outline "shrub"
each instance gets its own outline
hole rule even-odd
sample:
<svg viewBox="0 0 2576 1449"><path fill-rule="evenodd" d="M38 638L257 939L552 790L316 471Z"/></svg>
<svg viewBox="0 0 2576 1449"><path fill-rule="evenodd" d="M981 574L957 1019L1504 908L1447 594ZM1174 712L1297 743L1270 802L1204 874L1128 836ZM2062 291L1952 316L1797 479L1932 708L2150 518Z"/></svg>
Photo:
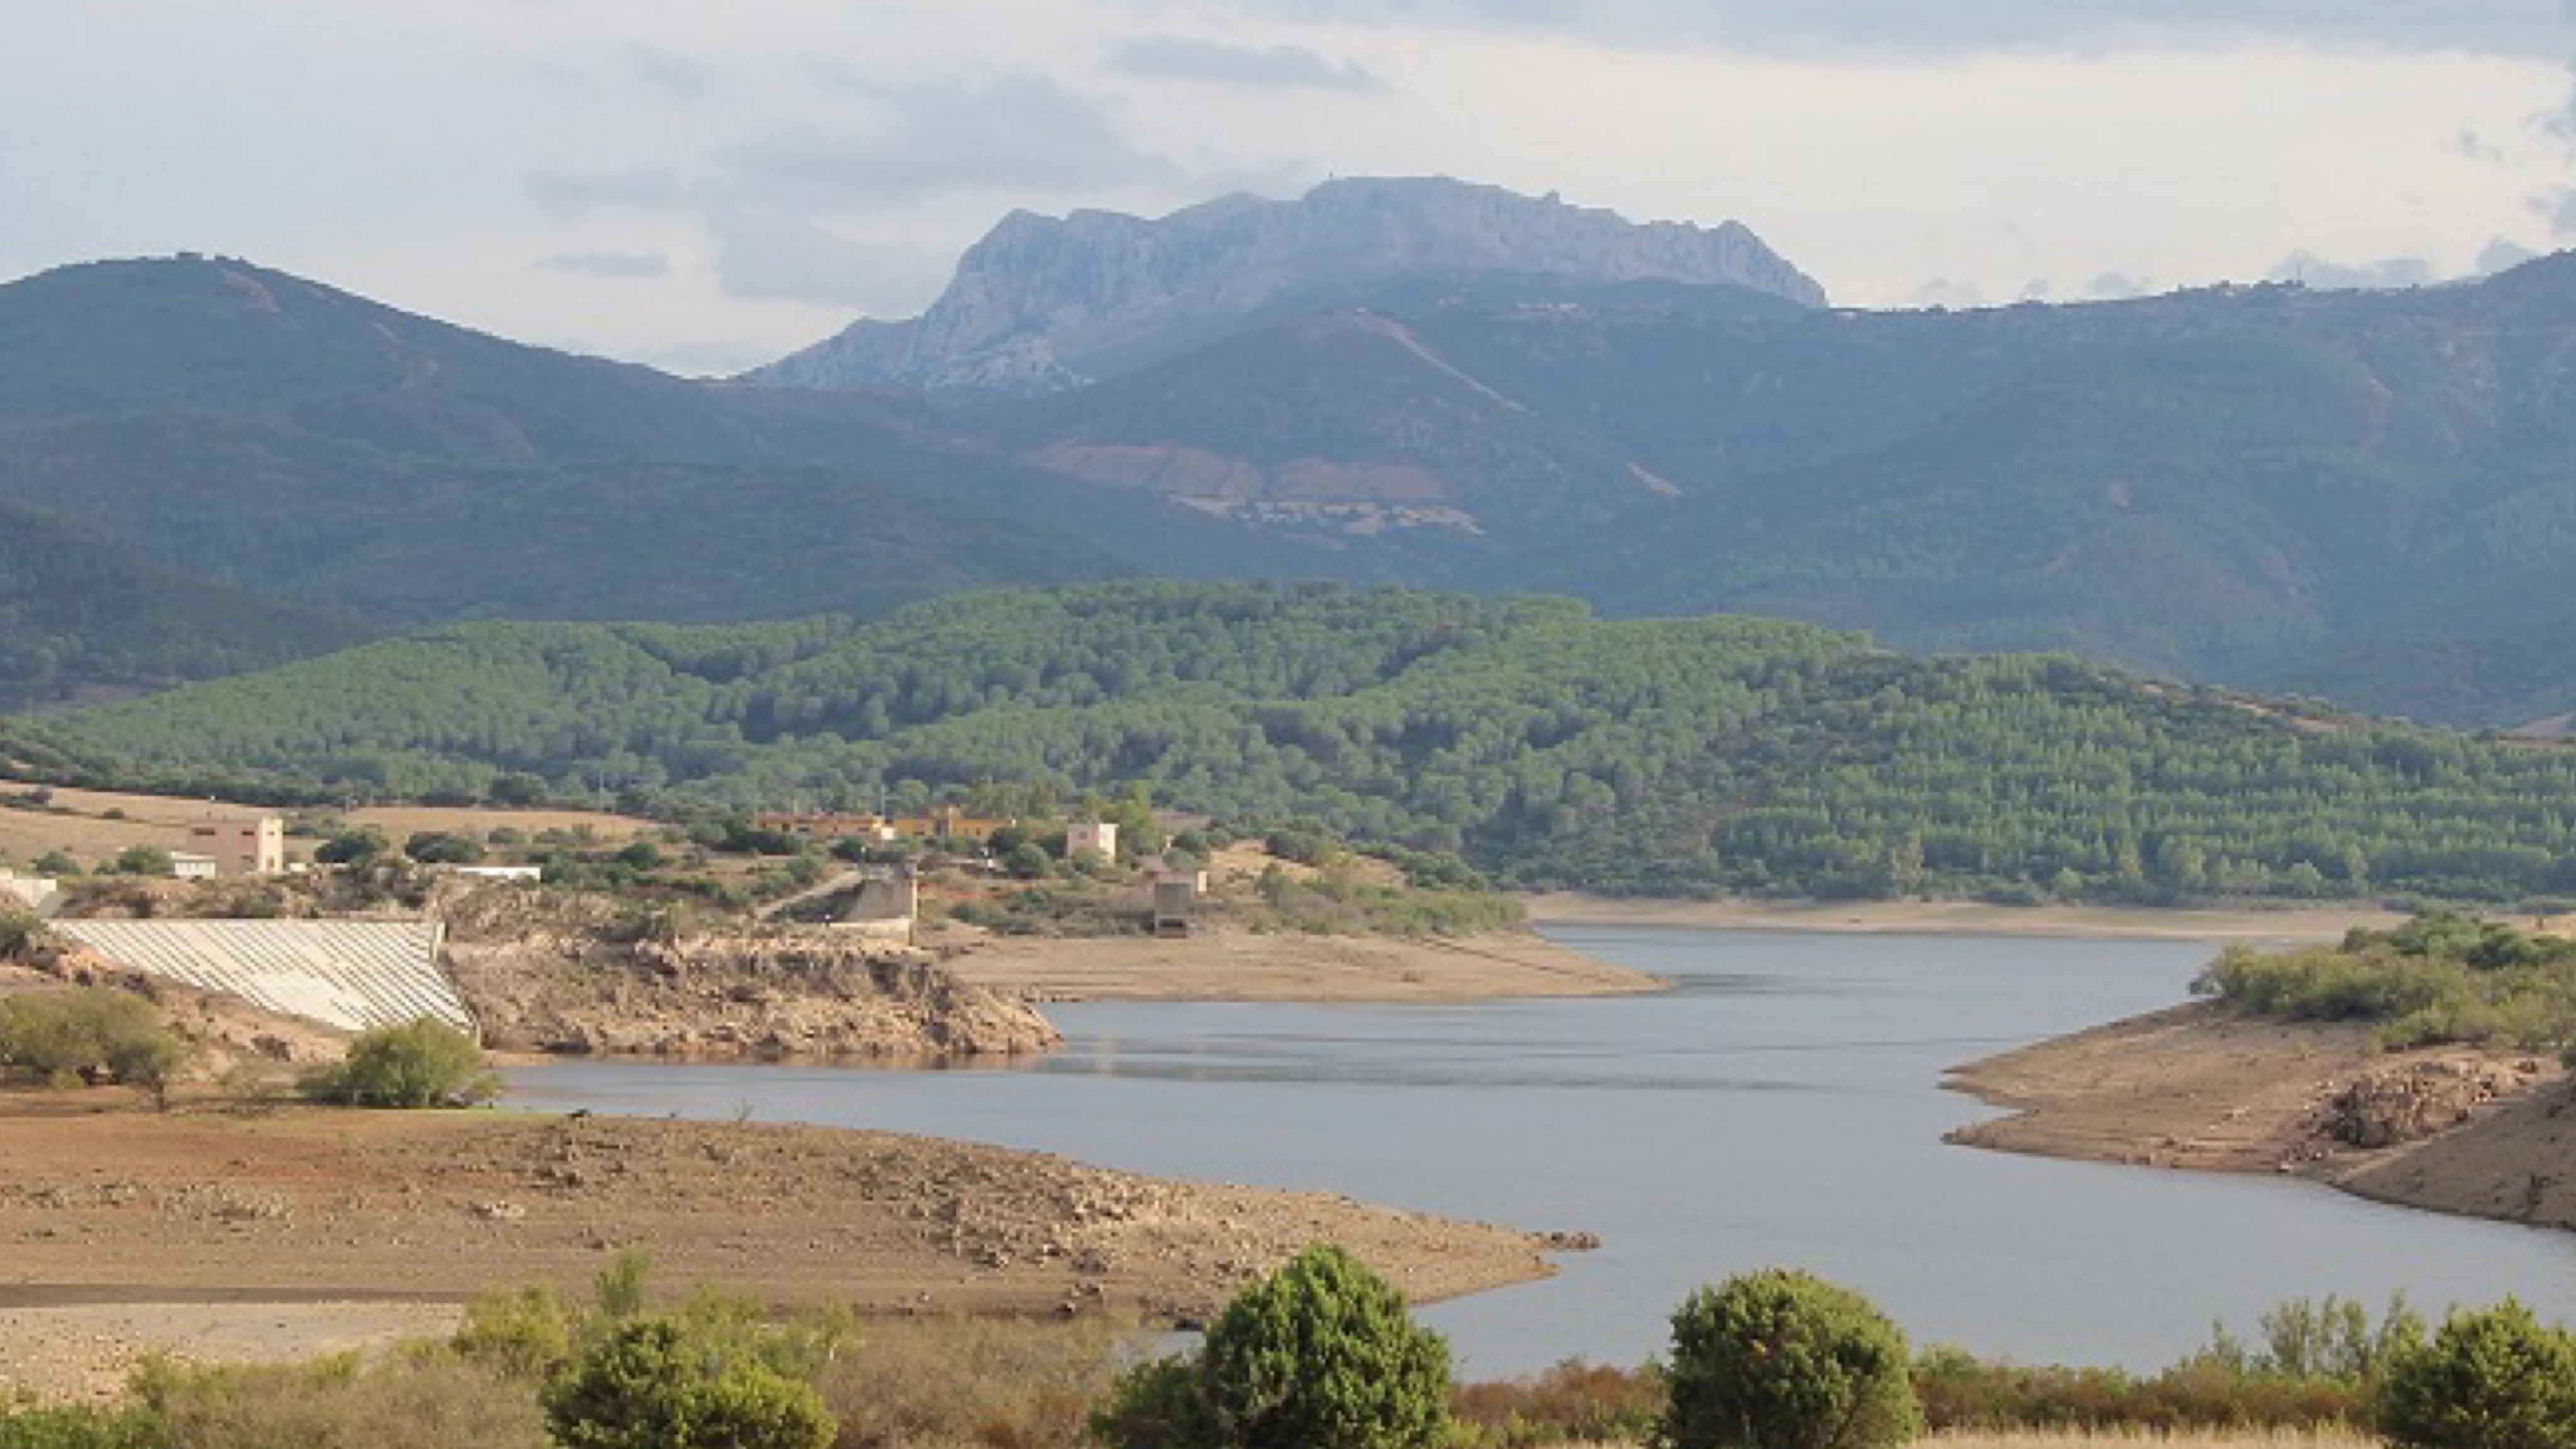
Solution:
<svg viewBox="0 0 2576 1449"><path fill-rule="evenodd" d="M1657 1438L1670 1449L1873 1449L1908 1442L1921 1430L1921 1415L1909 1375L1909 1353L1901 1332L1861 1296L1802 1272L1765 1269L1695 1293L1674 1313L1669 1404Z"/></svg>
<svg viewBox="0 0 2576 1449"><path fill-rule="evenodd" d="M307 1076L303 1086L307 1095L320 1100L358 1106L409 1109L474 1105L498 1096L502 1084L472 1039L444 1024L424 1018L405 1025L370 1029L354 1041L342 1063Z"/></svg>
<svg viewBox="0 0 2576 1449"><path fill-rule="evenodd" d="M113 988L89 987L0 998L0 1064L57 1083L108 1078L149 1091L161 1102L187 1059L187 1046L167 1028L156 1009L140 997Z"/></svg>
<svg viewBox="0 0 2576 1449"><path fill-rule="evenodd" d="M412 834L405 842L404 853L415 861L426 864L474 864L483 860L486 853L481 843L463 834L441 831L425 831Z"/></svg>
<svg viewBox="0 0 2576 1449"><path fill-rule="evenodd" d="M173 860L169 851L160 847L148 845L134 845L123 850L109 863L108 870L114 873L139 876L170 876L173 872Z"/></svg>
<svg viewBox="0 0 2576 1449"><path fill-rule="evenodd" d="M623 1320L591 1348L565 1377L542 1395L550 1424L565 1449L826 1449L837 1428L814 1388L783 1375L751 1357L726 1354L670 1317Z"/></svg>
<svg viewBox="0 0 2576 1449"><path fill-rule="evenodd" d="M1446 1427L1449 1365L1446 1341L1409 1320L1401 1294L1366 1266L1334 1246L1317 1244L1235 1297L1209 1331L1197 1358L1178 1366L1149 1366L1129 1375L1094 1428L1123 1449L1186 1444L1192 1449L1411 1449L1439 1442Z"/></svg>
<svg viewBox="0 0 2576 1449"><path fill-rule="evenodd" d="M2576 1444L2576 1340L2564 1330L2542 1325L2527 1307L2511 1299L2487 1311L2455 1312L2429 1345L2399 1355L2383 1376L2376 1404L2381 1432L2403 1449L2569 1449Z"/></svg>
<svg viewBox="0 0 2576 1449"><path fill-rule="evenodd" d="M1652 1366L1632 1371L1570 1359L1528 1379L1461 1385L1452 1396L1452 1443L1460 1449L1516 1449L1568 1443L1639 1444L1649 1439L1669 1395L1661 1372Z"/></svg>
<svg viewBox="0 0 2576 1449"><path fill-rule="evenodd" d="M159 1434L146 1442L197 1449L407 1449L547 1449L546 1420L525 1390L452 1355L430 1352L399 1355L369 1368L351 1354L295 1366L181 1367L161 1362L138 1375L138 1389Z"/></svg>
<svg viewBox="0 0 2576 1449"><path fill-rule="evenodd" d="M1095 1317L1064 1323L969 1319L904 1321L873 1328L863 1343L826 1365L815 1384L840 1426L838 1449L906 1449L927 1445L984 1445L1004 1449L1079 1449L1088 1444L1087 1411L1108 1398L1135 1335Z"/></svg>
<svg viewBox="0 0 2576 1449"><path fill-rule="evenodd" d="M164 1442L150 1416L134 1409L93 1406L42 1406L30 1404L15 1407L0 1398L0 1449L159 1449Z"/></svg>

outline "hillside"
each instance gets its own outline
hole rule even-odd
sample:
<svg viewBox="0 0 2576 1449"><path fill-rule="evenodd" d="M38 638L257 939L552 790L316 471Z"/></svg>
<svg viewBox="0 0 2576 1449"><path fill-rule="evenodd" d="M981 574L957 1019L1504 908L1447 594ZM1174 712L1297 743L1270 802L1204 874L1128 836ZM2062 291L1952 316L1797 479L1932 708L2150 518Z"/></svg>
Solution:
<svg viewBox="0 0 2576 1449"><path fill-rule="evenodd" d="M1324 571L1250 530L1134 495L1039 475L976 448L946 445L861 401L730 389L501 341L235 260L183 258L65 268L0 288L0 509L9 510L0 600L46 641L0 658L0 697L227 671L298 656L368 633L469 616L721 620L874 611L950 589L1097 579L1153 570Z"/></svg>
<svg viewBox="0 0 2576 1449"><path fill-rule="evenodd" d="M882 621L728 627L464 625L64 718L53 728L167 783L258 776L362 793L482 792L504 771L535 771L572 795L603 789L681 809L865 802L996 780L1077 789L1142 780L1164 804L1255 822L1311 816L1350 834L1462 854L1506 883L1648 893L1957 894L2165 901L2210 895L2348 898L2399 891L2485 899L2576 892L2576 750L2498 745L2188 690L2063 657L1903 658L1823 628L1743 619L1604 621L1571 602L1324 587L1116 585L935 600Z"/></svg>
<svg viewBox="0 0 2576 1449"><path fill-rule="evenodd" d="M361 632L344 621L263 601L236 589L182 575L117 547L92 542L29 510L0 503L0 710L47 703L76 694L83 686L151 687L264 667L354 642Z"/></svg>

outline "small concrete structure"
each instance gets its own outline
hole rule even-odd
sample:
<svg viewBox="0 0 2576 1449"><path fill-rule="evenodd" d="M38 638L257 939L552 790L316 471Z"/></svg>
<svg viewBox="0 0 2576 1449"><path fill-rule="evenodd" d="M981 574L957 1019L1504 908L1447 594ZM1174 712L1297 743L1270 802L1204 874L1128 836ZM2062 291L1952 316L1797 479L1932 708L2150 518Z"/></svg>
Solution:
<svg viewBox="0 0 2576 1449"><path fill-rule="evenodd" d="M1152 883L1152 933L1158 937L1185 937L1190 935L1200 899L1205 891L1206 877L1204 872L1163 871L1157 874Z"/></svg>
<svg viewBox="0 0 2576 1449"><path fill-rule="evenodd" d="M65 920L57 929L120 967L161 976L201 990L231 994L265 1010L300 1016L349 1031L406 1024L426 1016L474 1036L479 1029L440 963L444 927L434 922L238 920Z"/></svg>
<svg viewBox="0 0 2576 1449"><path fill-rule="evenodd" d="M1090 821L1072 824L1067 828L1066 851L1068 858L1087 850L1096 852L1105 858L1115 860L1117 853L1118 824L1114 822Z"/></svg>
<svg viewBox="0 0 2576 1449"><path fill-rule="evenodd" d="M219 875L219 863L214 856L173 850L169 855L171 876L183 880L211 880Z"/></svg>
<svg viewBox="0 0 2576 1449"><path fill-rule="evenodd" d="M909 944L913 943L919 909L918 877L909 869L869 874L862 882L857 897L838 925L852 933Z"/></svg>
<svg viewBox="0 0 2576 1449"><path fill-rule="evenodd" d="M50 909L59 897L59 883L53 878L19 875L4 867L0 867L0 906L8 906L13 900L40 914Z"/></svg>
<svg viewBox="0 0 2576 1449"><path fill-rule="evenodd" d="M274 814L251 817L213 817L190 824L190 853L211 857L216 863L217 873L226 876L273 875L285 872L284 821Z"/></svg>

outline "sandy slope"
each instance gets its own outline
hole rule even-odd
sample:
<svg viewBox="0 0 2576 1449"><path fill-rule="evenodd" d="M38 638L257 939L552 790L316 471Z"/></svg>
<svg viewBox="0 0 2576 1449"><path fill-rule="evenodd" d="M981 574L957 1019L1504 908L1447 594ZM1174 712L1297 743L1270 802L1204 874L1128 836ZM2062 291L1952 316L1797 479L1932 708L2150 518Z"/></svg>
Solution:
<svg viewBox="0 0 2576 1449"><path fill-rule="evenodd" d="M1595 960L1526 932L1500 932L1457 938L1331 937L1218 930L1179 940L1126 937L1074 939L994 938L944 962L963 982L1043 1000L1408 1001L1630 994L1662 989L1659 979Z"/></svg>
<svg viewBox="0 0 2576 1449"><path fill-rule="evenodd" d="M1923 933L2092 938L2247 940L2293 942L2338 940L2354 924L2382 930L2402 923L2407 917L2364 906L2214 909L2161 909L2082 906L2008 907L1968 901L1783 902L1740 900L1696 901L1635 899L1552 892L1526 897L1530 919L1537 924L1653 925L1863 933Z"/></svg>
<svg viewBox="0 0 2576 1449"><path fill-rule="evenodd" d="M2576 1142L2575 1091L2551 1061L2449 1046L2386 1054L2373 1049L2363 1026L2265 1021L2234 1015L2214 1003L2199 1003L2136 1017L1966 1065L1952 1072L1948 1083L2015 1114L1953 1132L1953 1142L2036 1154L2200 1170L2296 1173L2390 1203L2556 1226L2576 1226L2576 1184L2568 1181ZM2467 1104L2433 1114L2433 1136L2363 1149L2340 1141L2332 1125L2339 1098L2357 1083L2405 1082L2413 1076L2467 1090Z"/></svg>
<svg viewBox="0 0 2576 1449"><path fill-rule="evenodd" d="M1344 1197L1148 1179L1034 1154L889 1134L774 1125L297 1109L244 1117L208 1107L157 1116L120 1091L0 1094L0 1313L0 1393L14 1381L52 1386L129 1361L139 1344L187 1334L212 1300L240 1306L255 1345L297 1354L382 1327L379 1309L335 1316L311 1305L334 1300L458 1300L487 1288L544 1280L580 1289L617 1248L648 1246L669 1288L710 1281L781 1299L832 1299L875 1311L1109 1312L1186 1319L1205 1316L1243 1282L1316 1239L1340 1242L1420 1299L1447 1297L1548 1274L1543 1240L1518 1231L1365 1206ZM61 1362L64 1331L97 1335L96 1352ZM88 1319L28 1311L89 1305ZM105 1304L142 1315L101 1325Z"/></svg>

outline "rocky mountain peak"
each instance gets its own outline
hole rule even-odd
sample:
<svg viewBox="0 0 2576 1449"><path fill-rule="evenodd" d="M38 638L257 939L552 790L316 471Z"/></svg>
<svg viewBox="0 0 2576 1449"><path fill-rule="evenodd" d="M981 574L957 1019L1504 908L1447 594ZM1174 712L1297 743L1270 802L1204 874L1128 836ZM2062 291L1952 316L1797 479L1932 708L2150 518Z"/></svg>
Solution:
<svg viewBox="0 0 2576 1449"><path fill-rule="evenodd" d="M900 322L867 321L752 374L752 380L792 386L988 391L1026 395L1067 389L1152 365L1247 324L1362 300L1373 291L1410 278L1520 276L1595 283L1646 280L1745 287L1807 305L1823 305L1823 290L1741 224L1633 223L1615 213L1444 178L1356 178L1328 181L1291 202L1231 194L1154 220L1090 209L1055 218L1014 210L964 254L949 288L921 317Z"/></svg>

